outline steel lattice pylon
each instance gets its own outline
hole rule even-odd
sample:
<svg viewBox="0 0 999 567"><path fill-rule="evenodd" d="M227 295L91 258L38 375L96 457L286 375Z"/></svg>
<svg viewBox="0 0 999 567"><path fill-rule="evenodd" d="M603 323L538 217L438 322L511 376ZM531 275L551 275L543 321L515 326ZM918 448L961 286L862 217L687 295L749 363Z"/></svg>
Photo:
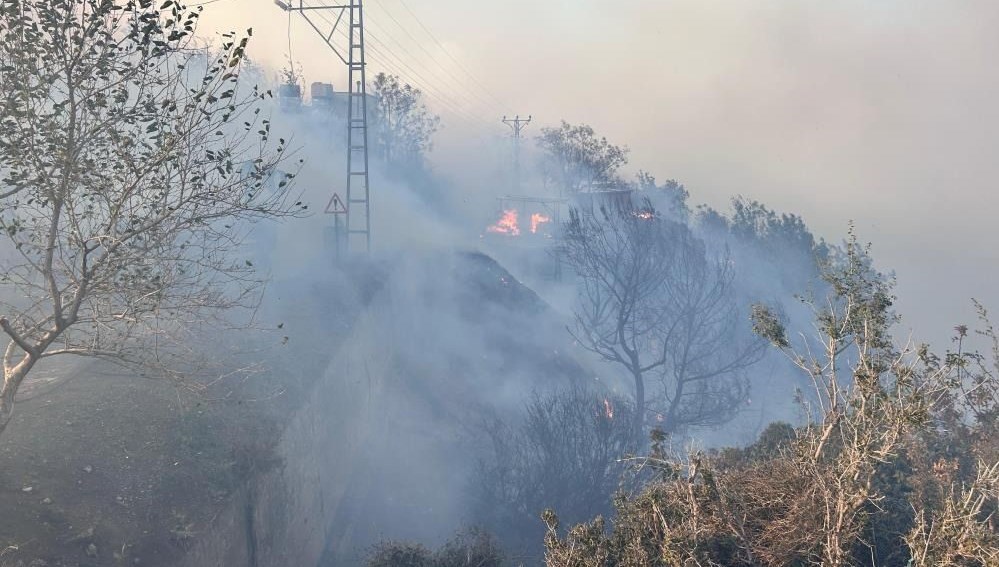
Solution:
<svg viewBox="0 0 999 567"><path fill-rule="evenodd" d="M371 243L371 215L369 177L369 141L363 0L349 0L349 4L309 6L302 0L286 2L275 0L276 5L287 11L300 13L309 24L322 38L327 45L348 68L347 127L347 169L346 202L339 201L336 193L332 197L325 212L345 217L346 246L348 251L359 250L370 253ZM327 34L311 16L310 12L318 10L338 12L332 27ZM334 35L346 15L348 24L346 56L333 40ZM336 223L338 237L336 246L338 257L343 244L339 239L340 223Z"/></svg>
<svg viewBox="0 0 999 567"><path fill-rule="evenodd" d="M347 210L347 239L348 249L353 249L351 243L356 237L364 240L364 251L370 251L371 237L370 212L369 170L367 93L363 14L362 0L350 0L350 20L348 62L349 75L348 118L348 128L347 145L348 149Z"/></svg>

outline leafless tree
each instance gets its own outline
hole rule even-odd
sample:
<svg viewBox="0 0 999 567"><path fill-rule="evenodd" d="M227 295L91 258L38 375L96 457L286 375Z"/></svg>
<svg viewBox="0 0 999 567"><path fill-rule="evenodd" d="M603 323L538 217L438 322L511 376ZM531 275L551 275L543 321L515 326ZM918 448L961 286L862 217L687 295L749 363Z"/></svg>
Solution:
<svg viewBox="0 0 999 567"><path fill-rule="evenodd" d="M525 552L540 545L543 532L539 516L546 507L557 507L565 517L575 521L610 512L612 496L621 485L624 468L620 460L635 448L630 425L633 408L626 400L607 394L601 394L578 387L546 393L535 393L528 403L524 422L514 427L497 418L485 424L486 454L480 461L473 489L476 519L503 539L505 543Z"/></svg>
<svg viewBox="0 0 999 567"><path fill-rule="evenodd" d="M595 567L599 565L732 565L745 567L799 565L985 566L998 564L999 550L995 512L999 507L999 459L994 440L994 417L999 406L995 357L999 352L999 339L980 308L985 328L981 334L993 344L992 357L961 350L941 358L912 343L896 344L890 334L896 320L891 279L874 271L868 250L852 234L845 247L821 267L828 295L801 299L814 312L816 333L790 337L780 317L765 306L754 307L754 328L810 377L816 389L808 421L795 429L785 425L745 451L734 449L683 456L671 452L662 433L654 432L651 455L633 459L639 467L656 471L658 477L639 494L620 501L610 536L601 519L575 527L562 537L555 513L547 513L547 565L554 567ZM959 326L959 340L967 337L968 327Z"/></svg>
<svg viewBox="0 0 999 567"><path fill-rule="evenodd" d="M288 201L289 176L276 169L285 154L284 141L272 143L258 103L263 95L238 80L248 39L228 33L217 50L198 49L193 40L201 8L189 9L175 2L87 0L0 0L0 222L3 301L0 305L0 326L8 341L3 353L3 384L0 393L0 432L10 421L18 388L42 359L69 355L99 357L142 366L170 366L172 355L186 356L175 339L193 326L224 317L234 309L254 306L261 284L239 246L249 221L293 214L302 207Z"/></svg>
<svg viewBox="0 0 999 567"><path fill-rule="evenodd" d="M647 202L640 208L603 209L593 214L573 210L565 229L563 257L579 279L580 299L571 333L581 346L626 370L634 383L636 407L633 429L637 440L643 438L651 401L656 407L655 417L659 427L674 433L686 426L710 425L729 420L745 398L746 385L742 372L762 357L762 342L742 330L734 290L732 265L727 257L711 258L704 244L683 224L665 219ZM650 394L647 390L647 378L657 376L659 388Z"/></svg>

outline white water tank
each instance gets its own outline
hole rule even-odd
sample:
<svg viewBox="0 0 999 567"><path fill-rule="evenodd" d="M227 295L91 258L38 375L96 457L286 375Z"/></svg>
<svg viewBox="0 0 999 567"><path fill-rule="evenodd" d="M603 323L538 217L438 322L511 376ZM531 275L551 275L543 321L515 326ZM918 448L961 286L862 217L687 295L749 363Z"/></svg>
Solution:
<svg viewBox="0 0 999 567"><path fill-rule="evenodd" d="M311 86L311 95L313 104L320 104L327 105L332 104L335 92L334 87L331 83L315 82Z"/></svg>
<svg viewBox="0 0 999 567"><path fill-rule="evenodd" d="M301 108L302 102L302 95L301 88L298 84L290 83L284 83L278 86L278 100L281 109L288 111L297 111Z"/></svg>

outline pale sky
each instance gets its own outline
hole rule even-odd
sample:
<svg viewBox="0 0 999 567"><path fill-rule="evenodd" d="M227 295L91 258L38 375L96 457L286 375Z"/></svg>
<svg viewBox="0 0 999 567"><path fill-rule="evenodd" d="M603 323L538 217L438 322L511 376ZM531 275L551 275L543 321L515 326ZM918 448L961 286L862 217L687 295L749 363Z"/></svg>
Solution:
<svg viewBox="0 0 999 567"><path fill-rule="evenodd" d="M366 0L371 70L395 72L435 95L429 100L450 127L440 147L469 132L503 134L502 114L533 114L536 127L563 120L590 123L601 134L632 149L632 169L648 169L661 179L677 178L692 192L692 200L723 208L736 193L761 200L775 209L801 214L816 233L838 241L853 218L863 239L872 241L879 265L897 271L902 313L919 338L941 339L955 323L971 322L970 297L982 299L999 313L999 264L996 184L999 179L999 58L999 2L992 0L621 0L598 2L594 0ZM269 0L220 0L206 7L204 30L255 28L250 55L268 66L281 67L288 53L288 16ZM292 54L302 63L308 80L328 80L343 86L342 66L298 16L292 19Z"/></svg>

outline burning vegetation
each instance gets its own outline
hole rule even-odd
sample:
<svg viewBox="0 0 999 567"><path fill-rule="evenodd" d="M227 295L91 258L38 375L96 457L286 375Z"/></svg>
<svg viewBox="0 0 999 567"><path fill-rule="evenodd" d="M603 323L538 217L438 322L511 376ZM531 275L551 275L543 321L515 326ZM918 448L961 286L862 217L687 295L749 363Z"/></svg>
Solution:
<svg viewBox="0 0 999 567"><path fill-rule="evenodd" d="M497 234L501 234L511 236L518 236L521 234L518 220L519 214L516 209L509 209L503 211L502 215L496 223L487 228L487 232Z"/></svg>
<svg viewBox="0 0 999 567"><path fill-rule="evenodd" d="M530 230L532 234L538 233L539 228L543 225L551 222L551 218L550 216L538 213L534 213L531 217L531 228Z"/></svg>
<svg viewBox="0 0 999 567"><path fill-rule="evenodd" d="M520 225L520 212L516 209L505 209L498 220L486 229L487 233L504 235L514 237L521 236L522 232ZM530 234L539 234L543 227L552 223L552 216L542 213L531 213L529 220L529 230Z"/></svg>

